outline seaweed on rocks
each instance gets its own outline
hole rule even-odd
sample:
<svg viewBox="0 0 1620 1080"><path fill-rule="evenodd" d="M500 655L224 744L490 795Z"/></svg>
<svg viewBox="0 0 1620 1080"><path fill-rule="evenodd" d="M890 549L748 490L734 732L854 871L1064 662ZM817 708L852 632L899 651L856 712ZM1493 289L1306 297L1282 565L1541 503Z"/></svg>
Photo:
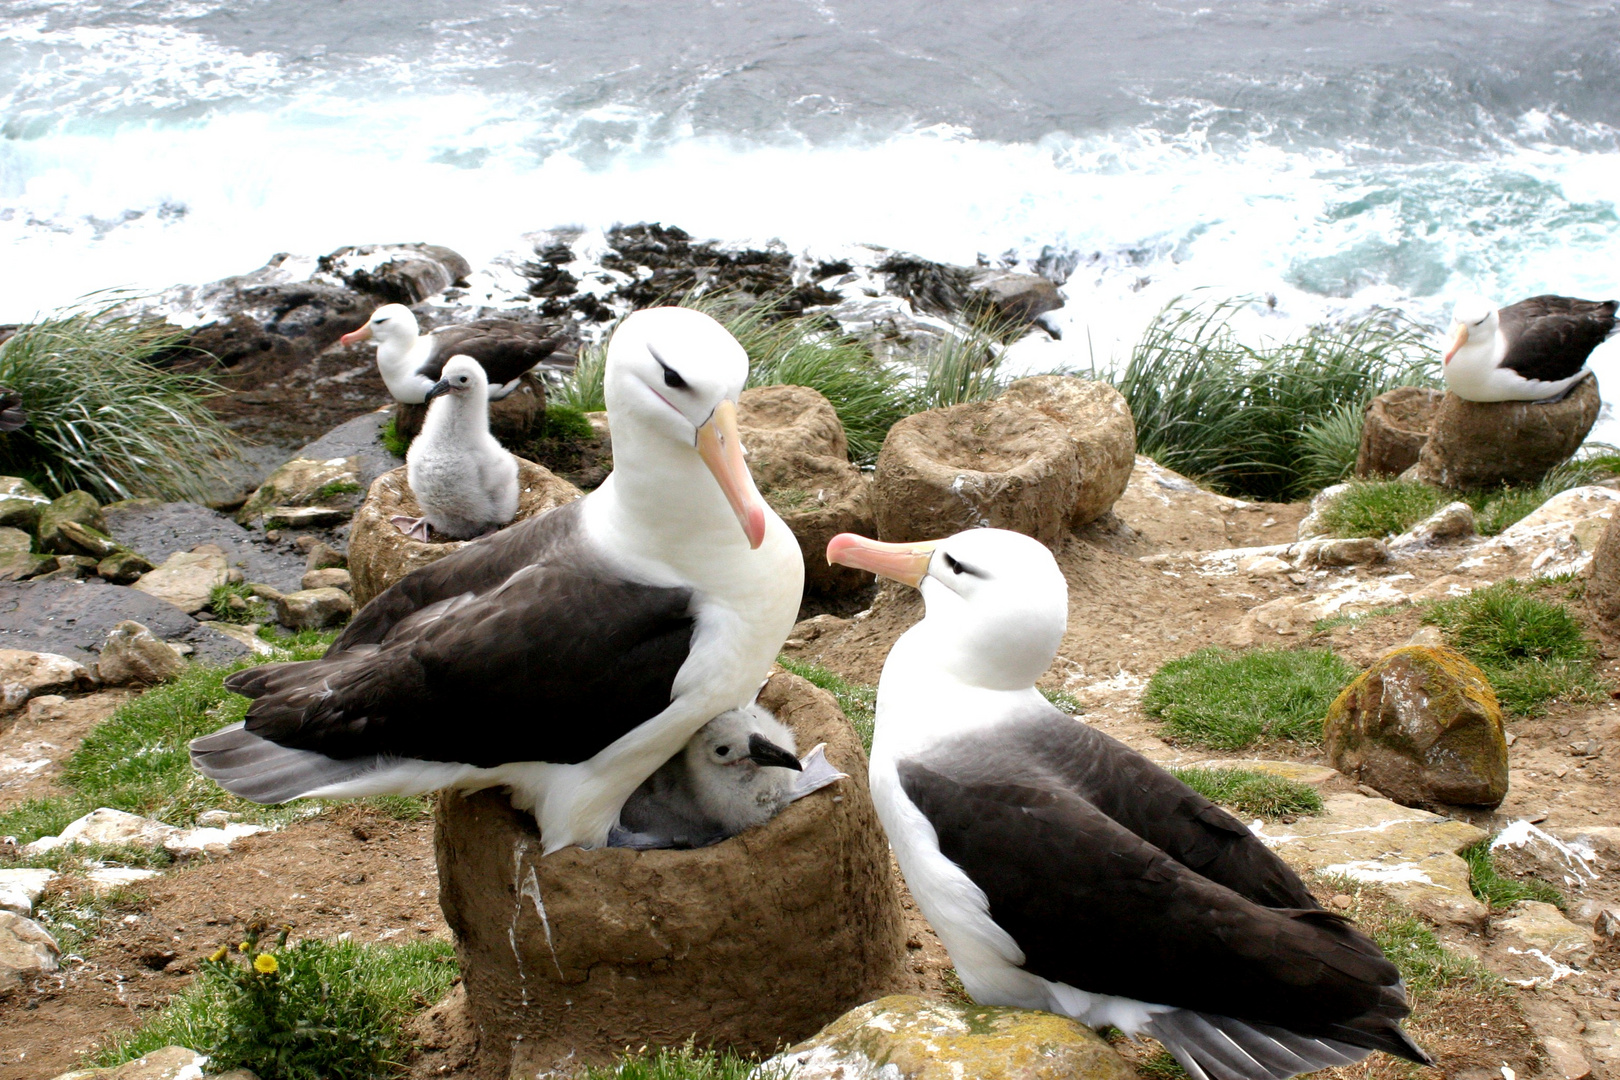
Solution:
<svg viewBox="0 0 1620 1080"><path fill-rule="evenodd" d="M636 309L670 302L675 297L699 290L728 292L745 301L776 297L775 314L779 319L800 314L808 307L837 304L841 297L814 284L794 285L791 267L792 259L785 249L775 246L765 249L724 249L711 242L693 243L689 234L677 227L651 223L615 227L606 234L613 251L602 259L604 267L630 275L634 280L616 290L614 296ZM644 277L642 267L653 271Z"/></svg>
<svg viewBox="0 0 1620 1080"><path fill-rule="evenodd" d="M906 254L895 253L877 265L875 271L886 276L888 291L910 301L917 309L938 315L949 316L968 307L973 303L972 290L973 271L966 268L937 263Z"/></svg>

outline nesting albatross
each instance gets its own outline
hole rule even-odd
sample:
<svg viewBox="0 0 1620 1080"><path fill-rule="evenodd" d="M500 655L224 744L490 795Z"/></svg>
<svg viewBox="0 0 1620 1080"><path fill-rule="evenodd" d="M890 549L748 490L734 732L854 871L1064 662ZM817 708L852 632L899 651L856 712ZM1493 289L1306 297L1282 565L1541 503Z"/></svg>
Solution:
<svg viewBox="0 0 1620 1080"><path fill-rule="evenodd" d="M489 401L499 401L514 392L527 372L554 359L560 340L541 336L535 328L509 320L492 320L443 328L421 335L417 319L409 308L397 303L380 306L362 327L339 338L344 345L374 339L377 344L376 365L394 400L407 404L421 404L441 376L446 360L455 355L469 355L484 368L490 386Z"/></svg>
<svg viewBox="0 0 1620 1080"><path fill-rule="evenodd" d="M1465 400L1480 402L1556 400L1588 374L1587 359L1616 329L1617 301L1591 301L1541 294L1498 310L1484 297L1467 298L1455 305L1453 336L1443 360L1443 376L1449 389Z"/></svg>
<svg viewBox="0 0 1620 1080"><path fill-rule="evenodd" d="M661 308L629 315L610 340L604 387L614 437L615 471L584 498L479 540L409 575L365 605L321 660L247 668L228 679L228 687L253 699L246 721L192 742L195 767L239 795L261 802L507 786L514 805L534 812L546 851L603 845L625 799L712 717L751 702L796 617L804 571L795 537L762 500L746 468L733 405L748 375L746 353L714 319L687 309Z"/></svg>
<svg viewBox="0 0 1620 1080"><path fill-rule="evenodd" d="M979 528L933 543L893 545L841 533L828 544L828 561L872 571L922 589L927 615L896 642L881 673L870 773L872 797L907 884L945 945L967 991L980 1003L1047 1010L1159 1039L1196 1080L1271 1080L1359 1060L1376 1048L1422 1064L1429 1060L1398 1026L1409 1011L1397 970L1373 943L1340 916L1320 909L1298 877L1237 820L1122 743L1059 712L1034 688L1066 632L1066 581L1044 545L1016 533Z"/></svg>

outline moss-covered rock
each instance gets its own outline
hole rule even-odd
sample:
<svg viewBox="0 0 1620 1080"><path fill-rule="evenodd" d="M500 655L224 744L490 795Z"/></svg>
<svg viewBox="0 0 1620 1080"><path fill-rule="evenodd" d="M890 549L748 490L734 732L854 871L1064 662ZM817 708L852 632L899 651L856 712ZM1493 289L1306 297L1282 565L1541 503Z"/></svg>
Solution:
<svg viewBox="0 0 1620 1080"><path fill-rule="evenodd" d="M1101 1037L1072 1019L1049 1013L928 1000L910 995L893 995L858 1007L772 1062L791 1067L794 1080L824 1080L878 1077L895 1080L954 1080L967 1076L979 1080L1131 1080L1135 1073Z"/></svg>
<svg viewBox="0 0 1620 1080"><path fill-rule="evenodd" d="M155 569L154 565L142 555L126 549L122 549L102 559L97 566L97 575L113 584L130 585L146 573Z"/></svg>
<svg viewBox="0 0 1620 1080"><path fill-rule="evenodd" d="M67 521L105 533L106 527L99 504L93 495L81 490L68 492L42 507L38 515L37 532L41 552L75 555L83 553L61 530L61 523Z"/></svg>
<svg viewBox="0 0 1620 1080"><path fill-rule="evenodd" d="M1324 739L1330 761L1339 771L1405 805L1422 806L1435 804L1496 807L1508 791L1508 760L1500 706L1485 674L1459 653L1443 646L1409 645L1388 651L1340 694L1330 707L1324 725Z"/></svg>
<svg viewBox="0 0 1620 1080"><path fill-rule="evenodd" d="M20 477L0 476L0 526L31 532L36 528L40 512L50 501L35 485Z"/></svg>
<svg viewBox="0 0 1620 1080"><path fill-rule="evenodd" d="M295 457L279 467L250 496L236 515L236 521L245 525L263 517L289 517L285 511L296 508L319 508L335 512L339 518L345 518L360 501L363 490L360 482L360 462L357 456L321 460Z"/></svg>

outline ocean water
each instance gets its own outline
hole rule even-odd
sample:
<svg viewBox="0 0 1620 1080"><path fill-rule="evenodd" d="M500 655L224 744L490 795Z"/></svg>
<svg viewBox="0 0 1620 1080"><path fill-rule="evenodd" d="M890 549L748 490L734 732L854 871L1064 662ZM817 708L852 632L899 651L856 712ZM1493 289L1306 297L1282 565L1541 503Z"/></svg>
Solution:
<svg viewBox="0 0 1620 1080"><path fill-rule="evenodd" d="M1155 311L1178 294L1260 296L1245 332L1283 336L1311 323L1388 307L1439 324L1457 294L1480 291L1506 302L1545 290L1600 298L1620 294L1620 3L1615 0L979 0L605 0L569 3L432 0L5 0L0 26L0 321L20 320L104 287L158 288L251 270L279 250L313 255L350 243L423 240L455 246L478 265L525 246L522 234L554 226L661 220L705 237L823 251L869 242L952 262L1053 260L1069 267L1063 358L1106 365L1123 354ZM1620 395L1620 344L1601 357Z"/></svg>

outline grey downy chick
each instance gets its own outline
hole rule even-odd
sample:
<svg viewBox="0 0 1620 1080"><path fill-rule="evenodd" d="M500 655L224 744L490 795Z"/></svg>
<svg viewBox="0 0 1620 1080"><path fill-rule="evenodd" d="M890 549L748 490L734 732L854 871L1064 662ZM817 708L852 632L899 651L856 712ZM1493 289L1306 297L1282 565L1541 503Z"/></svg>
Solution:
<svg viewBox="0 0 1620 1080"><path fill-rule="evenodd" d="M791 731L757 703L719 715L698 730L681 752L669 760L635 791L620 812L621 827L609 836L610 845L637 848L687 848L708 846L771 819L788 804L845 776L827 762L820 744L801 762L795 755L796 743Z"/></svg>
<svg viewBox="0 0 1620 1080"><path fill-rule="evenodd" d="M421 431L407 453L407 480L422 510L422 518L394 517L391 522L405 534L422 541L429 540L429 528L450 539L474 538L510 522L517 512L519 493L517 461L489 432L487 375L476 360L459 354L446 361L441 378L427 391L428 412Z"/></svg>

